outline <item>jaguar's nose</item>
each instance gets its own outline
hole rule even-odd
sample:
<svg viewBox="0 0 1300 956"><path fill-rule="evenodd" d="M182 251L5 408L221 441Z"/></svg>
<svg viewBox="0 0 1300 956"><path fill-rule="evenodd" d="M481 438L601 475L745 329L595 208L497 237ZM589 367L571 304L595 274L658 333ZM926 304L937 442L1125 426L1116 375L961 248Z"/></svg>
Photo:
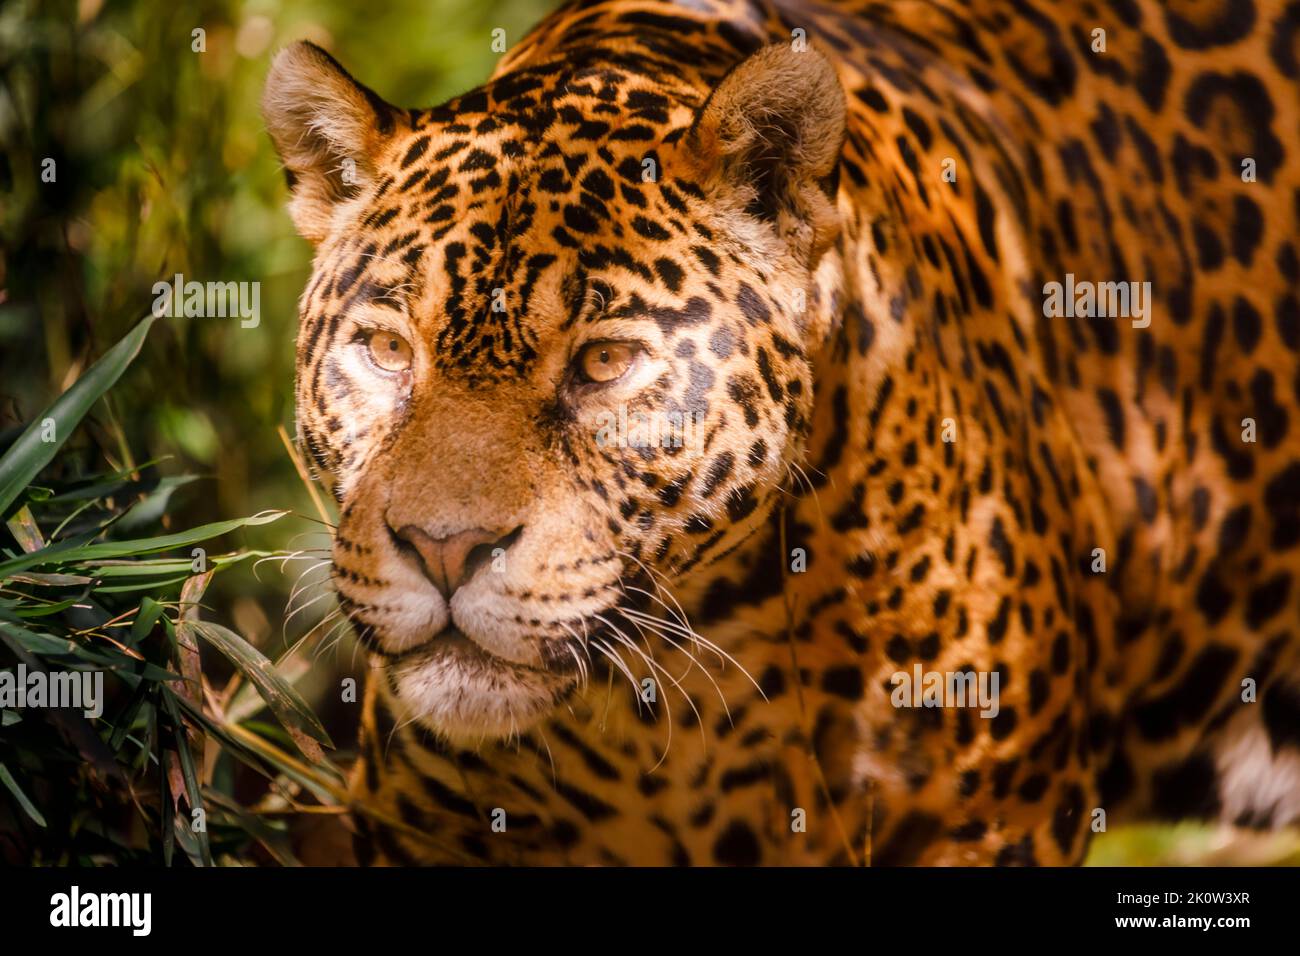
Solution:
<svg viewBox="0 0 1300 956"><path fill-rule="evenodd" d="M522 529L518 528L504 534L481 528L468 529L446 537L435 537L413 524L391 529L394 538L402 548L414 550L426 576L448 602L456 590L469 580L478 568L488 561L496 548L507 549Z"/></svg>

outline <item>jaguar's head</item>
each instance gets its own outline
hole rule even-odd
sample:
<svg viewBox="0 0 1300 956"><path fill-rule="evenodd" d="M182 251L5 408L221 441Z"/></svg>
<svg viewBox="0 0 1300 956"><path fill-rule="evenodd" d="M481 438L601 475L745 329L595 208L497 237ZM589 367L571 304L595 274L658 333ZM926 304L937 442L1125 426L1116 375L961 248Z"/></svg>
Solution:
<svg viewBox="0 0 1300 956"><path fill-rule="evenodd" d="M682 586L755 533L768 515L809 425L813 398L811 357L826 337L829 306L818 298L813 273L838 231L835 172L844 129L844 98L834 70L819 53L776 47L761 49L705 90L670 77L566 59L523 65L440 109L396 109L353 80L326 52L303 42L277 55L262 107L289 180L293 222L316 247L313 275L301 300L296 403L301 440L340 504L333 577L341 601L411 716L451 738L474 740L518 732L546 714L585 678L593 661L624 657L626 639L683 639L650 621L667 615L648 595Z"/></svg>

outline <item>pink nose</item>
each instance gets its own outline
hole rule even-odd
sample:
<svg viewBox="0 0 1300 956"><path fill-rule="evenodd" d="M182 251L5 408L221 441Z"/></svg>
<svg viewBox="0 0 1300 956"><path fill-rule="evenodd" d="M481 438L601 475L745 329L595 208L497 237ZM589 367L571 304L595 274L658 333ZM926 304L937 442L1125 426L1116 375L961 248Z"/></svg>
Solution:
<svg viewBox="0 0 1300 956"><path fill-rule="evenodd" d="M451 596L473 573L482 562L483 551L474 552L499 540L500 536L483 529L470 529L444 538L435 538L412 524L396 529L395 536L416 550L425 574L446 600L450 600Z"/></svg>

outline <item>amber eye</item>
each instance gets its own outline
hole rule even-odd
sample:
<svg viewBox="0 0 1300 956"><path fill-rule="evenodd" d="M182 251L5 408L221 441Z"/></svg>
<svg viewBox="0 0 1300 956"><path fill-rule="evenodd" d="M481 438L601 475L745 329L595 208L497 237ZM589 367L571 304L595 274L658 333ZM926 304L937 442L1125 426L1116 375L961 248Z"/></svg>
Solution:
<svg viewBox="0 0 1300 956"><path fill-rule="evenodd" d="M368 334L367 342L372 360L382 369L393 372L405 371L411 367L413 355L411 347L404 338L397 334L386 330L374 330Z"/></svg>
<svg viewBox="0 0 1300 956"><path fill-rule="evenodd" d="M608 383L622 376L630 367L638 351L636 345L614 342L599 342L584 346L577 358L577 367L580 374L586 381L594 383Z"/></svg>

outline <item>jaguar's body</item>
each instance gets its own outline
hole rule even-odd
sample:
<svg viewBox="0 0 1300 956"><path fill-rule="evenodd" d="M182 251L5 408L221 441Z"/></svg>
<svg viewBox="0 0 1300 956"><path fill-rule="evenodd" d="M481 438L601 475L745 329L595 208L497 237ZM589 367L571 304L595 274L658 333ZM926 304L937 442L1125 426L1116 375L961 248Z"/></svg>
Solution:
<svg viewBox="0 0 1300 956"><path fill-rule="evenodd" d="M1300 3L994 0L839 3L614 0L565 6L508 51L489 84L436 110L397 110L356 84L319 50L300 44L276 60L264 107L291 179L294 219L319 250L303 301L298 394L301 437L340 500L334 583L373 658L355 796L401 827L363 816L362 856L395 863L1077 863L1101 821L1208 814L1253 827L1300 819L1300 451ZM699 447L642 449L597 439L603 409L700 416ZM897 673L997 675L996 707L898 707ZM1051 315L1052 285L1140 282L1124 316Z"/></svg>

